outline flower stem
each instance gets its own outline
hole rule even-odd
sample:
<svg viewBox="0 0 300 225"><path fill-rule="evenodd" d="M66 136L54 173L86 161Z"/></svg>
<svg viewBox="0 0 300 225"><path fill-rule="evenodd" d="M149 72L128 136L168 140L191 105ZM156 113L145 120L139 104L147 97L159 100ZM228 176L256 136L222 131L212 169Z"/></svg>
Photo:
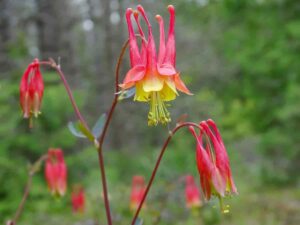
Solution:
<svg viewBox="0 0 300 225"><path fill-rule="evenodd" d="M42 155L30 168L29 172L28 173L28 177L24 192L22 199L18 207L14 217L13 221L10 222L10 224L15 225L20 217L24 209L25 204L27 200L31 189L33 176L34 176L37 171L38 171L40 167L42 162L46 159L47 155Z"/></svg>
<svg viewBox="0 0 300 225"><path fill-rule="evenodd" d="M106 120L104 126L103 131L98 140L99 145L98 146L97 151L98 149L98 159L100 168L103 190L104 201L106 210L106 214L108 223L108 225L112 225L111 211L110 210L109 201L108 197L107 184L105 172L104 159L102 149L103 143L111 120L116 106L118 102L118 96L116 93L118 93L119 89L119 76L120 68L122 61L124 55L129 42L128 39L123 46L117 62L115 75L115 95Z"/></svg>
<svg viewBox="0 0 300 225"><path fill-rule="evenodd" d="M55 69L63 83L64 86L66 90L73 108L76 115L78 119L88 131L90 130L85 120L81 114L79 109L73 96L73 94L69 85L62 70L61 70L60 66L55 63L53 59L48 60L50 61L43 61L39 62L39 64L44 65L48 65Z"/></svg>
<svg viewBox="0 0 300 225"><path fill-rule="evenodd" d="M129 43L129 40L127 40L122 47L118 60L116 67L115 78L115 95L106 120L104 126L103 131L97 141L98 142L97 146L99 166L100 168L102 184L104 200L108 225L112 225L112 221L110 208L109 203L106 177L105 172L104 159L103 155L102 150L103 143L110 123L116 106L118 102L118 97L117 93L119 92L119 74L122 61L124 55ZM48 65L55 69L59 75L65 87L73 107L77 117L85 127L88 131L90 130L88 126L80 112L78 107L74 99L72 92L64 75L64 74L60 68L60 66L55 63L53 59L48 60L50 61L43 61L39 63L42 65Z"/></svg>
<svg viewBox="0 0 300 225"><path fill-rule="evenodd" d="M100 151L103 144L107 130L109 126L110 122L116 106L118 102L118 97L117 93L119 92L119 77L120 69L123 57L128 46L129 42L129 40L127 40L123 45L120 53L116 67L115 78L115 95L112 104L108 113L108 116L105 122L105 123L102 134L101 135L99 138L99 145L100 147L99 149Z"/></svg>
<svg viewBox="0 0 300 225"><path fill-rule="evenodd" d="M168 136L163 145L157 160L155 166L153 170L148 184L142 199L132 221L131 225L135 225L135 223L137 219L144 202L151 187L157 172L163 156L167 147L173 136L180 128L188 126L193 126L198 128L201 129L197 124L190 122L185 122L178 125L171 131L170 131Z"/></svg>

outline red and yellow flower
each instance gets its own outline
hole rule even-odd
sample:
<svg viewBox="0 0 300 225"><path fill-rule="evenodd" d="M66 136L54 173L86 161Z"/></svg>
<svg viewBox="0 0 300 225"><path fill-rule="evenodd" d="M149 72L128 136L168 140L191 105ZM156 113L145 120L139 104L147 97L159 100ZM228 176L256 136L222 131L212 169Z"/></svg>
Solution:
<svg viewBox="0 0 300 225"><path fill-rule="evenodd" d="M228 195L233 194L237 194L237 189L235 185L232 177L228 155L221 136L219 131L216 125L213 120L208 120L200 123L201 131L200 129L200 134L197 134L194 128L190 126L190 130L197 142L196 153L196 157L197 165L200 176L200 181L204 196L208 201L213 194L218 197L220 201L221 208L224 213L229 212L228 208L224 206L222 202L222 198Z"/></svg>
<svg viewBox="0 0 300 225"><path fill-rule="evenodd" d="M145 12L142 6L138 5L137 11L133 11L130 7L126 12L126 18L128 27L129 39L131 68L127 73L122 84L119 86L124 90L129 89L135 86L136 90L134 101L149 102L150 106L150 110L148 116L148 125L156 125L160 123L164 124L169 123L171 119L165 103L166 102L174 100L178 94L177 90L190 95L191 93L180 78L179 73L175 67L176 59L175 36L175 8L171 5L167 7L170 13L170 22L167 43L165 43L164 24L162 17L158 15L156 17L159 25L160 35L160 46L158 56L156 53L156 48L151 25ZM134 31L131 19L133 13L138 26L139 32L142 39L141 50L139 48ZM143 16L148 28L148 38L147 40L138 19L139 12Z"/></svg>
<svg viewBox="0 0 300 225"><path fill-rule="evenodd" d="M28 67L24 73L21 79L20 86L20 103L23 113L23 117L26 118L30 118L33 114L36 118L40 114L40 110L42 98L43 97L44 87L43 79L39 68L39 63L38 59L35 59Z"/></svg>
<svg viewBox="0 0 300 225"><path fill-rule="evenodd" d="M63 153L61 149L49 149L48 152L46 161L45 166L45 176L48 186L49 189L53 195L63 196L65 194L67 186L67 168L64 159Z"/></svg>

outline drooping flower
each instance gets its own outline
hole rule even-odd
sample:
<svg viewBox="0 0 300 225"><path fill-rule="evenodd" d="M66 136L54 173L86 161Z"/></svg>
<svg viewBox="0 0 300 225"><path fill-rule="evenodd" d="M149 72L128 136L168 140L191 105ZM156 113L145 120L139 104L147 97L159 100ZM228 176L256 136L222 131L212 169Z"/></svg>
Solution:
<svg viewBox="0 0 300 225"><path fill-rule="evenodd" d="M198 188L196 184L195 183L194 177L190 175L187 175L186 178L185 196L186 200L186 207L189 208L196 208L201 206L202 204L200 196L200 193Z"/></svg>
<svg viewBox="0 0 300 225"><path fill-rule="evenodd" d="M130 209L134 211L135 210L137 209L142 199L146 189L144 177L136 175L137 176L133 176L132 181L132 186L130 198Z"/></svg>
<svg viewBox="0 0 300 225"><path fill-rule="evenodd" d="M230 165L229 159L223 140L217 127L214 121L210 119L205 122L201 122L200 125L204 130L206 134L207 135L208 135L213 144L213 146L215 150L215 154L216 164L220 171L221 175L224 179L226 184L225 191L229 193L237 193L237 189L233 180Z"/></svg>
<svg viewBox="0 0 300 225"><path fill-rule="evenodd" d="M48 153L45 165L45 176L50 192L54 195L62 196L65 194L67 186L67 168L64 159L63 153L61 149L55 149L49 148Z"/></svg>
<svg viewBox="0 0 300 225"><path fill-rule="evenodd" d="M39 63L38 59L35 59L28 67L24 73L21 80L20 85L20 103L23 113L23 117L25 118L29 118L33 115L36 117L38 117L40 110L42 98L43 97L44 87L43 79L39 68Z"/></svg>
<svg viewBox="0 0 300 225"><path fill-rule="evenodd" d="M196 157L197 165L200 176L200 181L203 192L206 200L210 199L212 195L216 195L219 199L222 211L225 213L229 212L228 208L223 205L222 198L228 195L233 194L237 194L237 190L232 177L231 172L229 160L223 141L215 123L211 120L200 122L201 131L200 129L200 134L197 134L194 128L190 126L190 130L197 142L196 153Z"/></svg>
<svg viewBox="0 0 300 225"><path fill-rule="evenodd" d="M168 6L170 14L170 23L167 44L165 43L164 24L161 16L157 15L156 18L158 20L160 33L160 46L158 56L156 53L156 48L151 25L145 12L142 6L138 5L137 10L139 11L134 11L134 17L137 24L142 41L141 48L139 48L134 31L131 18L133 11L131 8L127 9L126 14L126 18L128 27L129 39L131 68L127 73L122 84L119 86L124 90L131 88L135 85L136 89L134 100L142 102L149 102L150 106L150 110L148 116L148 125L156 125L159 123L165 124L171 121L170 114L167 109L166 102L174 100L178 94L177 90L181 91L187 94L191 94L184 84L175 68L176 59L175 36L175 10L173 6ZM148 29L148 40L145 36L138 19L138 13L140 13L146 22Z"/></svg>
<svg viewBox="0 0 300 225"><path fill-rule="evenodd" d="M73 188L72 194L71 196L72 208L74 213L83 213L85 210L85 193L83 187L80 185L75 185Z"/></svg>

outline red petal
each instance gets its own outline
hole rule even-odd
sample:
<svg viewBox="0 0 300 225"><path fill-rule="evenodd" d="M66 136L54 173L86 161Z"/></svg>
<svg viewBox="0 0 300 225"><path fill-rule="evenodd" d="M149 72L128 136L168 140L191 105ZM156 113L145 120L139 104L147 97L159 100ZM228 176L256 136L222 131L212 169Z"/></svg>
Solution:
<svg viewBox="0 0 300 225"><path fill-rule="evenodd" d="M180 91L189 95L193 95L188 89L183 82L180 77L179 74L176 74L174 78L175 84L177 89Z"/></svg>
<svg viewBox="0 0 300 225"><path fill-rule="evenodd" d="M229 160L229 158L227 154L226 149L224 145L220 134L215 123L211 120L208 120L210 121L200 123L201 126L205 131L210 138L213 143L215 151L216 159L216 165L225 183L225 187L227 182L229 182L229 184L230 188L233 193L237 193L237 190L232 177L231 172ZM219 135L218 139L214 134L213 134L208 125L208 124L212 126L214 130L216 135Z"/></svg>
<svg viewBox="0 0 300 225"><path fill-rule="evenodd" d="M225 148L223 140L217 127L215 123L212 119L209 119L206 121L209 126L212 127L217 139L218 139L219 143L223 145L224 149Z"/></svg>
<svg viewBox="0 0 300 225"><path fill-rule="evenodd" d="M212 180L212 182L216 191L223 197L225 196L226 186L226 178L222 176L221 172L219 171L217 167L213 167L215 168L212 171L212 176L211 174Z"/></svg>
<svg viewBox="0 0 300 225"><path fill-rule="evenodd" d="M158 63L159 65L162 64L165 57L166 46L165 45L165 38L164 27L164 23L163 18L159 15L157 15L156 18L159 24L160 36L160 44L158 58Z"/></svg>
<svg viewBox="0 0 300 225"><path fill-rule="evenodd" d="M128 71L124 79L123 84L119 85L124 89L127 89L133 86L135 82L139 81L139 80L143 79L143 78L145 74L145 67L143 66L136 66L134 67Z"/></svg>
<svg viewBox="0 0 300 225"><path fill-rule="evenodd" d="M166 54L164 62L166 63L170 63L171 64L175 67L176 59L175 33L175 10L174 6L170 5L169 4L168 8L170 15L170 22L169 27L168 38L166 48Z"/></svg>
<svg viewBox="0 0 300 225"><path fill-rule="evenodd" d="M206 199L209 199L211 194L211 184L210 186L212 174L214 166L207 153L203 147L202 144L203 144L201 138L202 138L202 134L198 135L200 136L198 137L193 127L190 127L189 129L197 141L196 154L197 167L201 178L201 185L204 193L206 197Z"/></svg>
<svg viewBox="0 0 300 225"><path fill-rule="evenodd" d="M130 7L126 12L126 18L128 27L129 39L130 51L130 55L131 67L132 67L138 64L141 64L141 58L138 46L133 28L131 20L132 9Z"/></svg>
<svg viewBox="0 0 300 225"><path fill-rule="evenodd" d="M20 103L23 113L24 118L28 118L30 115L31 100L29 94L29 76L32 71L33 64L30 64L25 71L21 79L20 84L19 90L20 92Z"/></svg>
<svg viewBox="0 0 300 225"><path fill-rule="evenodd" d="M138 15L139 15L137 11L134 12L134 17L136 22L138 26L139 32L142 38L141 55L141 57L143 65L147 64L146 63L147 45L146 38L143 31L139 21Z"/></svg>
<svg viewBox="0 0 300 225"><path fill-rule="evenodd" d="M145 20L148 27L148 31L149 33L148 37L147 54L147 62L146 69L150 71L150 75L153 76L155 75L155 71L157 70L157 65L156 50L155 43L152 32L152 27L142 6L140 5L136 7L140 12Z"/></svg>
<svg viewBox="0 0 300 225"><path fill-rule="evenodd" d="M161 64L163 65L159 65L157 68L160 75L171 76L177 74L176 70L175 69L172 65L168 64Z"/></svg>

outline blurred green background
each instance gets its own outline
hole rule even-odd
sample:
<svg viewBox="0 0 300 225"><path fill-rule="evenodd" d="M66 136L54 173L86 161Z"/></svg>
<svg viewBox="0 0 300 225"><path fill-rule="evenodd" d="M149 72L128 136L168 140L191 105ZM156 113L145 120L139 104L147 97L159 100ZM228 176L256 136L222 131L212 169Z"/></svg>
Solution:
<svg viewBox="0 0 300 225"><path fill-rule="evenodd" d="M57 75L50 70L44 69L45 91L41 116L34 122L34 129L28 129L28 121L22 119L19 103L18 89L21 76L27 65L36 57L43 59L50 57L60 60L78 102L89 124L93 124L101 114L107 110L113 97L114 66L121 47L128 35L123 13L127 7L134 7L139 3L143 4L150 17L157 37L158 32L154 16L161 13L168 22L167 4L175 5L177 12L177 67L181 72L182 78L193 93L193 97L182 95L170 107L174 125L178 117L184 113L189 113L188 120L199 121L211 118L217 122L224 137L239 195L225 200L232 207L229 214L221 215L216 199L207 204L196 213L185 209L184 186L179 180L184 174L192 174L198 179L194 155L195 143L188 131L181 130L171 142L147 200L147 207L141 214L145 224L181 224L282 225L300 225L300 219L300 56L300 0L186 0L160 1L148 0L136 1L130 0L0 0L0 185L0 224L12 217L20 201L26 181L28 165L33 162L50 147L60 147L64 150L69 171L67 195L61 199L53 198L47 190L42 170L34 177L32 190L19 224L23 225L92 224L107 224L101 195L100 176L95 149L85 140L78 140L68 132L67 123L75 118L66 93ZM132 214L128 208L132 175L142 174L148 180L160 148L168 133L165 127L147 127L147 117L148 105L125 99L117 108L105 145L104 153L112 212L116 224L129 224ZM71 185L82 183L86 191L87 205L85 215L73 215L71 208L70 197ZM128 55L122 67L122 76L129 69Z"/></svg>

